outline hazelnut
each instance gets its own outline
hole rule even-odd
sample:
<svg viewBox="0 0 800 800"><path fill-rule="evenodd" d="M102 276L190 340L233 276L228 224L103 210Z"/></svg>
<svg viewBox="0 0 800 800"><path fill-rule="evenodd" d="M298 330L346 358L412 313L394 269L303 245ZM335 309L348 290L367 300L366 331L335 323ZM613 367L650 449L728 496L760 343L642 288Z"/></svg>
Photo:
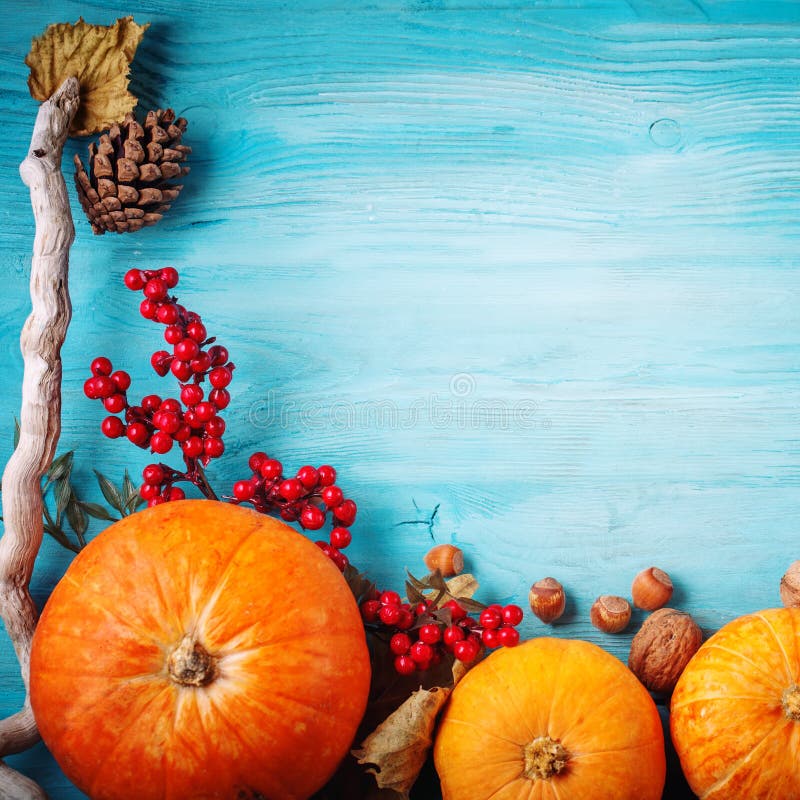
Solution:
<svg viewBox="0 0 800 800"><path fill-rule="evenodd" d="M782 578L780 584L780 595L783 606L788 608L795 607L800 607L800 561L796 561L791 564Z"/></svg>
<svg viewBox="0 0 800 800"><path fill-rule="evenodd" d="M653 692L667 694L672 692L682 672L702 643L703 632L688 613L669 608L663 608L650 615L632 640L628 664L632 671L647 689Z"/></svg>
<svg viewBox="0 0 800 800"><path fill-rule="evenodd" d="M532 612L543 622L549 624L561 617L565 609L565 595L563 587L557 580L551 577L547 577L534 583L531 587L529 593L529 601Z"/></svg>
<svg viewBox="0 0 800 800"><path fill-rule="evenodd" d="M424 560L426 567L432 573L438 569L444 577L452 576L461 573L464 567L463 553L459 548L451 544L442 544L433 547L425 556Z"/></svg>
<svg viewBox="0 0 800 800"><path fill-rule="evenodd" d="M632 598L634 606L647 611L653 611L666 605L672 597L673 589L672 581L667 573L655 567L651 567L637 574L632 585Z"/></svg>
<svg viewBox="0 0 800 800"><path fill-rule="evenodd" d="M618 633L625 629L630 621L632 609L628 601L622 597L610 595L601 595L594 603L590 611L590 621L598 629L607 633Z"/></svg>

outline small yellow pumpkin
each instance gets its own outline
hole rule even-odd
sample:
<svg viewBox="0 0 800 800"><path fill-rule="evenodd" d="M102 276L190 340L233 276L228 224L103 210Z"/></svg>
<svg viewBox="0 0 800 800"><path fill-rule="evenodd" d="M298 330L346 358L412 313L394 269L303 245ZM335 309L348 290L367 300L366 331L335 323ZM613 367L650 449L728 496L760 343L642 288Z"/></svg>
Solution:
<svg viewBox="0 0 800 800"><path fill-rule="evenodd" d="M672 697L670 723L673 742L689 785L702 800L798 800L800 796L800 608L782 608L763 611L738 618L727 624L703 644L682 673Z"/></svg>
<svg viewBox="0 0 800 800"><path fill-rule="evenodd" d="M539 638L515 648L497 651L475 667L458 684L443 715L435 743L434 756L445 800L656 800L660 800L665 782L665 757L663 733L658 710L649 694L624 664L595 645L583 641Z"/></svg>

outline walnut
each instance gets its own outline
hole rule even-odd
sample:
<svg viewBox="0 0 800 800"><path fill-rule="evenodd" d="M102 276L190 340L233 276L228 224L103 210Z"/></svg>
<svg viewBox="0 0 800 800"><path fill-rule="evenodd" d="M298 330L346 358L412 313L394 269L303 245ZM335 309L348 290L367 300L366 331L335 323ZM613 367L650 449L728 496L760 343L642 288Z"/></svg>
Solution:
<svg viewBox="0 0 800 800"><path fill-rule="evenodd" d="M629 657L628 665L647 689L655 693L668 694L672 692L683 670L702 643L703 635L702 631L689 614L675 609L663 608L656 611L647 618L632 641Z"/></svg>

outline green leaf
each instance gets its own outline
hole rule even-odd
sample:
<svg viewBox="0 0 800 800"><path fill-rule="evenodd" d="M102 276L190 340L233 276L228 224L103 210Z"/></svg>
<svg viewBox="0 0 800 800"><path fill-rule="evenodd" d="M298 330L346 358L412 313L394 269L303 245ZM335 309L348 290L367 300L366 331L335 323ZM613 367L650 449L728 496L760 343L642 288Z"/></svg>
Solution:
<svg viewBox="0 0 800 800"><path fill-rule="evenodd" d="M70 502L66 508L66 517L71 527L76 534L81 545L85 545L85 540L84 535L88 527L88 519L87 515L73 494Z"/></svg>
<svg viewBox="0 0 800 800"><path fill-rule="evenodd" d="M406 597L409 602L415 604L423 602L427 602L425 596L412 584L408 581L405 582L406 593Z"/></svg>
<svg viewBox="0 0 800 800"><path fill-rule="evenodd" d="M99 504L90 502L78 501L83 511L91 517L99 520L110 521L112 522L117 521L117 518L111 515L104 507Z"/></svg>
<svg viewBox="0 0 800 800"><path fill-rule="evenodd" d="M60 478L54 485L54 493L56 504L56 519L60 520L72 497L72 489L69 482L66 478Z"/></svg>
<svg viewBox="0 0 800 800"><path fill-rule="evenodd" d="M120 512L120 514L124 514L124 503L121 494L111 481L95 469L94 471L102 493L107 502L116 510Z"/></svg>
<svg viewBox="0 0 800 800"><path fill-rule="evenodd" d="M71 471L73 459L74 451L68 451L54 460L46 474L49 482L54 482L64 477L68 477Z"/></svg>
<svg viewBox="0 0 800 800"><path fill-rule="evenodd" d="M124 513L128 514L133 513L140 504L145 502L139 493L138 489L133 483L126 468L123 479Z"/></svg>
<svg viewBox="0 0 800 800"><path fill-rule="evenodd" d="M13 445L15 451L18 446L21 432L19 420L15 416L14 421L14 428Z"/></svg>

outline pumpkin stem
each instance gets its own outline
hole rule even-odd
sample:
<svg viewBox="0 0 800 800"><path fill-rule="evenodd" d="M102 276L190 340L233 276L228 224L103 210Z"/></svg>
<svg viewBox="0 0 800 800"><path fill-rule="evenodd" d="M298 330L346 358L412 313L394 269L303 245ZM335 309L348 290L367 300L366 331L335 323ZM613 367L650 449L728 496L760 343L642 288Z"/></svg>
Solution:
<svg viewBox="0 0 800 800"><path fill-rule="evenodd" d="M547 780L560 773L565 767L569 759L569 753L560 742L551 739L548 735L536 738L524 747L524 776L532 780L540 779Z"/></svg>
<svg viewBox="0 0 800 800"><path fill-rule="evenodd" d="M782 707L787 718L794 721L800 721L800 685L794 683L784 691L782 698Z"/></svg>
<svg viewBox="0 0 800 800"><path fill-rule="evenodd" d="M213 681L216 676L216 665L215 660L202 645L197 642L192 635L187 634L169 656L167 664L169 674L173 681L181 685L198 687L206 685Z"/></svg>

